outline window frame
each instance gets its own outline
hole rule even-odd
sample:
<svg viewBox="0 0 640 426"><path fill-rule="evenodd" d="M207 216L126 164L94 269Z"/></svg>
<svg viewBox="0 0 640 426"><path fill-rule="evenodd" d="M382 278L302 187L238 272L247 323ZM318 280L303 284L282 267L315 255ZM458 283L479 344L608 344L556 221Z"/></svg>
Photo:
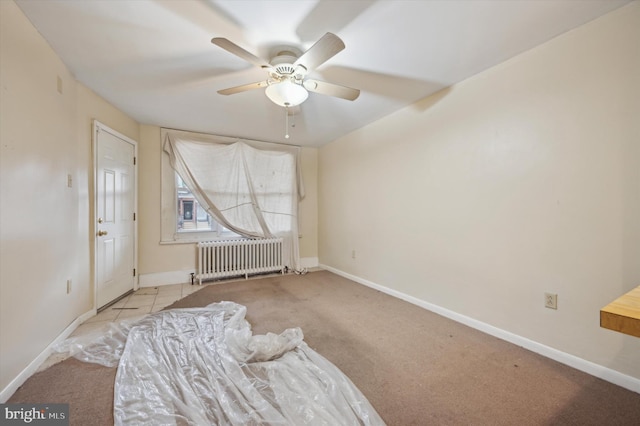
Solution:
<svg viewBox="0 0 640 426"><path fill-rule="evenodd" d="M161 155L161 204L160 213L161 235L160 244L181 244L196 243L202 241L237 239L243 238L232 231L220 229L224 227L212 218L217 223L216 230L206 231L191 230L183 231L178 231L178 204L176 172L170 164L169 156L164 150L164 142L168 129L161 129L160 145ZM230 143L236 140L228 138ZM176 132L174 129L170 132Z"/></svg>
<svg viewBox="0 0 640 426"><path fill-rule="evenodd" d="M217 143L230 144L241 140L255 148L262 149L277 150L289 152L294 156L297 184L297 202L304 198L305 194L304 185L300 168L300 146L281 144L270 142L251 140L179 130L164 128L160 128L160 156L161 168L160 223L161 233L160 244L174 244L195 243L203 241L237 239L244 238L231 231L218 233L211 231L203 231L177 232L177 194L175 174L175 169L171 166L169 154L164 151L164 144L169 133L173 135L183 135L190 138Z"/></svg>

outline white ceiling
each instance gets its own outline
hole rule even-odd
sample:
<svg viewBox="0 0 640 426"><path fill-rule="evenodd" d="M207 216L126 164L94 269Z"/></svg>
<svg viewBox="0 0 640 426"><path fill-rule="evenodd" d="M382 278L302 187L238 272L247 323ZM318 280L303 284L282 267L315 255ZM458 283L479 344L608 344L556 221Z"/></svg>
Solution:
<svg viewBox="0 0 640 426"><path fill-rule="evenodd" d="M340 1L312 0L247 0L243 1L183 0L15 0L19 6L64 62L78 80L139 122L172 128L307 146L320 146L455 83L467 78L625 4L631 0L433 0L427 1L377 0ZM226 96L216 94L217 90L266 79L266 72L211 44L211 37L225 37L267 61L271 50L276 45L292 45L304 51L329 30L345 41L346 48L313 72L312 78L361 89L361 96L354 102L313 93L291 120L290 139L285 139L285 110L268 101L262 89Z"/></svg>

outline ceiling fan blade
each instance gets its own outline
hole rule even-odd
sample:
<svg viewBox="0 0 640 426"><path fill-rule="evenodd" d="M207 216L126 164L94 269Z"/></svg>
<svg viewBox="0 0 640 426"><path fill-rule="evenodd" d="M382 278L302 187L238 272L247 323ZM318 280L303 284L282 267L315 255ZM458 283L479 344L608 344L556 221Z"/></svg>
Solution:
<svg viewBox="0 0 640 426"><path fill-rule="evenodd" d="M268 86L268 81L264 80L266 81L257 82L229 88L220 90L219 89L218 93L224 95L230 95L238 93L256 89Z"/></svg>
<svg viewBox="0 0 640 426"><path fill-rule="evenodd" d="M262 59L254 55L236 44L225 38L217 37L211 40L212 43L243 59L248 62L253 64L261 68L266 69L271 68L271 65Z"/></svg>
<svg viewBox="0 0 640 426"><path fill-rule="evenodd" d="M308 79L303 82L303 85L308 91L340 98L353 101L359 97L360 90L321 81L317 80Z"/></svg>
<svg viewBox="0 0 640 426"><path fill-rule="evenodd" d="M329 59L345 48L345 45L341 39L332 33L328 32L322 37L312 46L295 61L294 67L301 65L309 72Z"/></svg>
<svg viewBox="0 0 640 426"><path fill-rule="evenodd" d="M340 3L339 13L336 13L336 7L335 2L327 1L318 1L313 8L299 24L296 31L302 42L310 42L318 39L321 35L327 31L337 33L379 0L359 0L357 1L344 1Z"/></svg>

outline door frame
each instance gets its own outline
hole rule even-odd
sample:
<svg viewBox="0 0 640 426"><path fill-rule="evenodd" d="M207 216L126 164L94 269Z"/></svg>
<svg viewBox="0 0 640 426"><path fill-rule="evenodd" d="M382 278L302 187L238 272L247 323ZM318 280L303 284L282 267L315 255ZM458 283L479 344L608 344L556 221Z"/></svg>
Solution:
<svg viewBox="0 0 640 426"><path fill-rule="evenodd" d="M134 237L133 246L134 256L133 263L136 273L134 277L133 290L135 291L139 289L138 250L138 166L137 162L138 154L138 143L134 140L120 133L105 125L97 120L93 120L92 127L93 187L93 209L90 221L90 225L92 230L93 246L93 266L93 310L97 309L98 282L99 282L97 263L98 264L98 240L97 236L98 228L97 218L98 206L98 148L97 150L99 133L104 132L108 133L132 145L134 149L134 210L136 217L134 221Z"/></svg>

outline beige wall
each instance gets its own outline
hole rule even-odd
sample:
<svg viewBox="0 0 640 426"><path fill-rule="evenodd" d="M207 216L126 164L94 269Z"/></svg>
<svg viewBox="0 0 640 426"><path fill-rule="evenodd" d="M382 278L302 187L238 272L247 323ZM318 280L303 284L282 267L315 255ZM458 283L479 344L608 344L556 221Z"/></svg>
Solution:
<svg viewBox="0 0 640 426"><path fill-rule="evenodd" d="M599 309L640 283L640 3L636 2L616 11L319 149L319 262L333 268L634 377L640 378L640 339L599 328ZM558 293L558 311L543 308L544 292Z"/></svg>
<svg viewBox="0 0 640 426"><path fill-rule="evenodd" d="M301 158L303 177L305 188L305 198L299 203L299 213L300 257L317 267L318 249L318 150L315 148L303 148L301 151Z"/></svg>
<svg viewBox="0 0 640 426"><path fill-rule="evenodd" d="M176 282L186 282L189 278L188 272L196 269L196 250L195 243L161 244L161 167L162 145L159 126L142 125L140 133L139 154L139 211L140 215L139 228L139 267L142 284L149 283L163 284L177 280ZM303 148L301 153L303 176L307 196L299 205L299 232L302 236L300 243L300 254L302 258L317 258L317 148Z"/></svg>
<svg viewBox="0 0 640 426"><path fill-rule="evenodd" d="M195 268L195 249L193 244L183 244L161 245L161 202L161 162L162 148L160 138L160 128L156 126L142 125L141 130L139 148L139 213L140 217L138 230L139 244L139 269L141 275L167 272L191 270Z"/></svg>
<svg viewBox="0 0 640 426"><path fill-rule="evenodd" d="M74 320L93 308L93 273L92 269L93 237L89 231L92 227L92 188L91 125L94 118L137 141L138 124L77 82L52 50L12 1L0 1L0 121L0 389L4 389ZM72 292L66 293L66 279L72 279ZM72 188L67 187L67 174L73 176ZM62 94L57 91L57 78L62 81Z"/></svg>

